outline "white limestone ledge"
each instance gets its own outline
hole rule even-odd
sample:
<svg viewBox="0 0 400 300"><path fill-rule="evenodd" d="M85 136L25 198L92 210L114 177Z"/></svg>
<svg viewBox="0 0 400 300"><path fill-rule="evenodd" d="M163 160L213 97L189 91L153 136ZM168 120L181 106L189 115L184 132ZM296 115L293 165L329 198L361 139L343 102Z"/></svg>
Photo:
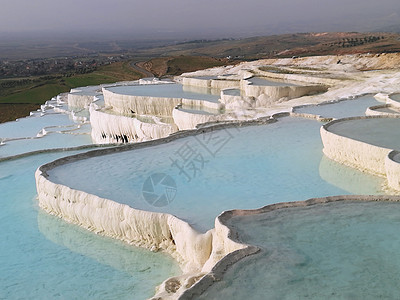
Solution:
<svg viewBox="0 0 400 300"><path fill-rule="evenodd" d="M149 123L141 121L137 118L112 114L103 109L97 108L93 104L90 107L90 121L92 129L91 134L93 142L97 144L114 143L119 143L138 142L162 138L167 136L177 131L178 129L176 125L159 122Z"/></svg>
<svg viewBox="0 0 400 300"><path fill-rule="evenodd" d="M395 117L400 115L400 109L390 104L381 104L383 105L379 105L368 107L365 113L368 116L384 116Z"/></svg>
<svg viewBox="0 0 400 300"><path fill-rule="evenodd" d="M389 94L383 93L378 93L374 95L374 98L378 101L383 103L387 103L388 97L389 99Z"/></svg>
<svg viewBox="0 0 400 300"><path fill-rule="evenodd" d="M320 122L328 122L333 120L333 118L322 117L324 116L308 113L298 113L292 110L292 112L290 112L290 116L293 117L297 117L301 118L310 119L316 120Z"/></svg>
<svg viewBox="0 0 400 300"><path fill-rule="evenodd" d="M115 93L103 87L103 92L105 104L106 107L112 107L115 112L123 115L136 114L143 115L166 116L172 116L172 112L175 107L182 104L200 108L205 107L215 109L221 109L221 103L197 99L176 98L143 96L128 95Z"/></svg>
<svg viewBox="0 0 400 300"><path fill-rule="evenodd" d="M133 245L147 248L153 251L165 251L174 257L180 264L186 276L182 277L179 282L179 288L174 289L176 293L188 277L200 276L205 272L209 271L220 258L231 252L244 247L243 245L230 241L228 237L224 236L224 227L212 229L203 234L197 232L187 223L169 214L157 213L138 210L126 205L122 204L81 191L72 189L66 186L52 182L46 172L56 166L67 162L60 160L41 167L35 173L39 203L39 206L48 213L59 217L70 223L76 224L98 234L118 239ZM163 298L170 298L171 290L159 291L159 294L165 294ZM219 249L213 253L212 248ZM70 157L67 161L74 161Z"/></svg>
<svg viewBox="0 0 400 300"><path fill-rule="evenodd" d="M279 79L285 81L290 81L302 83L306 83L318 85L324 85L331 86L339 84L343 81L342 80L322 77L312 76L308 74L307 75L297 74L290 74L270 72L261 70L262 66L257 68L256 67L253 71L258 74L257 75L266 77L270 78Z"/></svg>
<svg viewBox="0 0 400 300"><path fill-rule="evenodd" d="M208 108L216 110L219 110L223 108L225 106L219 102L213 102L204 100L190 99L182 98L181 104L187 106L191 106L191 107L199 109Z"/></svg>
<svg viewBox="0 0 400 300"><path fill-rule="evenodd" d="M335 124L341 122L361 119L380 118L389 118L386 116L371 116L367 117L359 117L345 118L329 122L321 127L320 132L324 148L323 149L324 154L329 158L349 166L380 176L387 178L389 187L396 190L400 190L399 180L400 182L400 162L393 159L395 156L389 154L395 150L370 144L366 142L356 140L330 131L330 127Z"/></svg>
<svg viewBox="0 0 400 300"><path fill-rule="evenodd" d="M387 175L388 184L390 187L396 190L400 191L400 152L398 151L391 151L385 159L386 177Z"/></svg>
<svg viewBox="0 0 400 300"><path fill-rule="evenodd" d="M182 84L185 86L194 86L213 89L239 88L240 86L240 80L232 80L219 78L217 77L213 79L209 79L192 77L183 77L182 80Z"/></svg>
<svg viewBox="0 0 400 300"><path fill-rule="evenodd" d="M386 103L398 109L400 109L400 94L399 94L395 93L397 94L392 94L388 95L387 100L386 98Z"/></svg>
<svg viewBox="0 0 400 300"><path fill-rule="evenodd" d="M68 95L67 99L68 105L69 107L80 108L86 108L95 100L95 96L93 95L85 95L78 92L70 92Z"/></svg>
<svg viewBox="0 0 400 300"><path fill-rule="evenodd" d="M326 86L320 85L313 85L281 86L264 86L252 84L247 80L241 80L241 90L243 90L245 96L257 98L256 107L266 107L271 101L274 102L277 100L284 98L284 99L289 100L294 98L298 98L307 95L313 95L319 93L326 92L327 90Z"/></svg>
<svg viewBox="0 0 400 300"><path fill-rule="evenodd" d="M171 116L173 108L177 105L182 103L182 98L165 98L161 97L139 96L119 94L103 88L103 94L106 107L112 107L115 112L124 115L135 114L146 115L167 116Z"/></svg>
<svg viewBox="0 0 400 300"><path fill-rule="evenodd" d="M378 101L385 103L385 104L378 105L367 108L366 113L367 116L382 116L397 117L400 113L400 97L399 99L395 99L393 98L398 97L399 94L387 94L379 93L374 96Z"/></svg>
<svg viewBox="0 0 400 300"><path fill-rule="evenodd" d="M197 125L206 123L222 121L225 120L226 116L222 114L218 115L208 114L193 113L182 110L178 108L173 109L173 119L179 130L184 130L193 129L197 127Z"/></svg>
<svg viewBox="0 0 400 300"><path fill-rule="evenodd" d="M48 213L57 216L70 223L76 224L98 234L115 238L126 242L130 244L147 248L153 251L164 251L172 255L181 265L184 275L168 279L160 287L155 299L175 299L198 280L206 273L210 271L221 258L240 249L248 248L248 246L232 240L230 236L230 231L216 219L215 228L204 233L200 233L193 229L189 224L170 214L144 211L81 191L53 182L47 172L51 169L87 158L163 144L181 138L229 127L248 125L273 123L276 119L262 119L257 121L241 122L216 125L195 130L179 132L168 137L157 140L92 151L59 159L38 168L35 174L39 206Z"/></svg>

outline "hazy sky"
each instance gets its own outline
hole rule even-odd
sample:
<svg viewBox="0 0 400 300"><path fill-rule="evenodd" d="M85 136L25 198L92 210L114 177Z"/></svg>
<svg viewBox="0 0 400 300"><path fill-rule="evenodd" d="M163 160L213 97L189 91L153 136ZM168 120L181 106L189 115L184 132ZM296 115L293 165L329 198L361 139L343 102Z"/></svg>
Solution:
<svg viewBox="0 0 400 300"><path fill-rule="evenodd" d="M11 0L2 4L0 11L0 32L33 31L41 30L60 31L123 31L135 33L147 33L170 34L176 32L184 32L208 35L229 34L238 36L252 34L315 31L364 31L377 29L384 26L400 23L400 0L262 0L142 0Z"/></svg>

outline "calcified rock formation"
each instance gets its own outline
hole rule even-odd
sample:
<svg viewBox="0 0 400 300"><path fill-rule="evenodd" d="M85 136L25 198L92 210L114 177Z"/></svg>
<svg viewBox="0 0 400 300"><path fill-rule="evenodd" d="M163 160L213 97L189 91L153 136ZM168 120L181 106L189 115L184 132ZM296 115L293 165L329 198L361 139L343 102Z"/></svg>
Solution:
<svg viewBox="0 0 400 300"><path fill-rule="evenodd" d="M388 116L395 117L399 115L400 115L400 101L399 94L390 95L386 94L382 94L380 93L374 96L379 101L384 102L385 104L369 107L366 112L367 117L368 116Z"/></svg>
<svg viewBox="0 0 400 300"><path fill-rule="evenodd" d="M356 134L352 134L350 138L344 129L335 129L335 126L345 124L349 130L353 126L357 126L357 123L366 123L370 120L383 120L390 121L391 118L383 116L381 117L358 117L341 119L333 121L321 127L321 136L324 147L323 151L326 156L338 162L358 168L387 178L389 187L400 191L400 158L397 151L387 147L382 137L377 137L375 144L370 142L361 140ZM388 140L398 138L392 137L394 132L386 131L386 138ZM396 118L391 119L399 124L400 116ZM372 136L377 133L371 133ZM386 130L382 129L381 132Z"/></svg>
<svg viewBox="0 0 400 300"><path fill-rule="evenodd" d="M168 98L145 96L139 96L119 94L103 88L103 93L105 101L105 106L112 107L114 111L123 115L126 115L134 113L146 115L169 116L171 115L173 108L177 105L182 103L182 98Z"/></svg>
<svg viewBox="0 0 400 300"><path fill-rule="evenodd" d="M206 78L187 77L183 77L182 80L182 84L185 86L194 86L212 89L217 89L236 88L240 88L241 84L240 80L235 80L227 78L219 78L217 77L208 79Z"/></svg>
<svg viewBox="0 0 400 300"><path fill-rule="evenodd" d="M368 93L396 93L400 84L400 73L378 69L390 68L396 63L400 66L400 54L383 55L337 56L291 59L265 60L188 74L181 78L183 84L209 88L228 89L221 92L220 103L178 98L147 97L117 94L103 88L105 104L113 113L91 107L92 136L95 142L119 142L147 140L168 136L158 141L133 145L128 147L141 147L163 143L186 134L167 136L177 129L171 124L156 124L143 122L127 116L135 114L141 114L173 117L175 124L181 129L189 129L206 122L218 122L225 119L224 114L216 115L196 114L180 110L176 106L187 105L198 108L231 109L250 119L262 116L268 116L276 112L290 112L293 106L318 103L352 97ZM258 248L241 244L234 231L225 225L224 221L232 215L246 213L242 211L226 212L216 219L215 228L203 234L197 232L185 222L169 214L146 212L55 183L48 176L47 171L62 164L96 155L122 151L120 147L62 159L41 167L35 172L40 207L47 212L100 234L120 239L126 242L154 250L167 251L181 263L185 275L167 280L160 286L157 297L176 298L188 289L183 295L183 300L199 294L216 280L220 280L226 269L243 257L257 252ZM321 128L325 154L335 160L386 176L391 187L400 190L400 154L396 151L362 142L332 132L328 129L334 122ZM298 89L261 87L248 85L244 80L253 75L265 76L282 80L308 83ZM262 67L267 65L282 69L282 73L267 72ZM325 198L321 200L311 200L302 205L318 202L337 201L343 198ZM199 79L194 76L213 76L230 75L222 78L212 79ZM365 200L381 200L389 197L371 197ZM320 95L304 96L325 90L329 87L327 91ZM289 206L289 204L276 204L272 209ZM376 69L367 73L359 70ZM349 197L353 200L359 197Z"/></svg>
<svg viewBox="0 0 400 300"><path fill-rule="evenodd" d="M278 78L284 80L289 83L286 87L283 81L282 86L262 85L252 84L248 79L254 76L260 76L261 72L265 78L276 78L274 75L268 76L274 73L263 72L257 69L253 73L247 72L242 72L242 80L229 80L224 78L204 79L193 77L184 77L182 80L183 85L194 86L198 86L206 88L231 89L240 89L242 95L240 95L233 97L228 94L224 93L221 94L221 102L231 104L235 102L248 101L252 102L251 108L264 108L281 99L287 100L313 94L320 93L326 91L326 86L320 84L333 83L328 80L325 81L311 80L306 76L297 76L295 81L298 81L298 85L294 86L290 86L289 82L289 78ZM302 85L302 82L307 82L312 81L315 85Z"/></svg>
<svg viewBox="0 0 400 300"><path fill-rule="evenodd" d="M121 114L123 119L133 114L166 117L176 116L175 124L182 129L191 129L204 122L214 122L222 120L230 120L240 116L249 119L268 114L268 111L290 111L291 107L301 104L319 103L329 100L337 100L366 93L393 92L397 76L388 76L379 71L364 73L359 69L384 68L398 60L398 55L394 54L386 55L365 55L317 57L293 59L264 60L232 66L185 74L177 79L186 87L215 90L221 89L220 101L216 103L208 101L182 98L140 96L120 94L103 87L103 93L106 106L111 108L114 114ZM124 120L117 122L112 122L107 126L110 136L119 137L118 141L114 138L110 139L100 134L107 132L100 128L94 129L92 135L95 141L126 142L126 132L134 133L134 129L121 125L128 123ZM262 86L250 83L247 79L254 76L269 78L286 82L295 82L297 86ZM207 114L173 111L179 105L187 105L200 110L208 108L227 111L219 116L211 116ZM145 131L153 131L150 135L146 132L138 139L128 137L128 141L136 141L158 136L164 136L168 130L159 126L148 124ZM85 106L89 100L82 92L74 91L70 97L75 106ZM279 68L279 72L268 71L268 68ZM306 96L326 91L329 86L328 92L314 96ZM371 108L375 114L380 113L376 108ZM235 88L239 93L229 93ZM387 109L393 108L392 104L388 103ZM105 122L95 122L95 126ZM161 130L163 134L156 134ZM149 129L154 126L159 128ZM82 98L80 102L77 97Z"/></svg>
<svg viewBox="0 0 400 300"><path fill-rule="evenodd" d="M240 249L248 247L230 239L230 230L217 219L215 223L215 228L203 234L198 232L185 222L169 214L141 211L122 204L77 190L72 189L66 186L52 182L47 173L51 169L66 163L118 151L118 147L105 150L94 151L61 159L40 167L35 174L37 186L39 205L44 211L62 218L68 222L76 224L102 235L113 237L134 245L145 247L153 251L161 250L169 253L180 263L185 274L177 278L170 279L164 283L160 289L159 294L165 298L176 297L193 284L206 273L211 271L217 262L226 255ZM171 138L154 141L146 144L147 147L168 142ZM139 148L141 144L131 146ZM182 136L188 136L185 132Z"/></svg>
<svg viewBox="0 0 400 300"><path fill-rule="evenodd" d="M158 123L150 123L142 122L137 118L115 115L99 108L94 105L90 106L90 122L92 127L92 131L91 133L93 142L98 144L113 143L123 143L145 141L165 137L177 131L178 129L175 124L168 124L160 122Z"/></svg>
<svg viewBox="0 0 400 300"><path fill-rule="evenodd" d="M95 100L95 96L93 95L84 95L78 92L74 93L72 93L72 92L68 94L68 105L69 107L80 108L86 108Z"/></svg>
<svg viewBox="0 0 400 300"><path fill-rule="evenodd" d="M175 131L177 127L141 122L134 119L128 120L133 114L142 115L149 115L161 117L173 117L174 122L179 129L194 129L198 124L235 119L236 111L253 110L260 108L267 108L276 102L326 91L326 86L318 84L303 86L260 86L243 79L254 76L262 71L252 72L242 70L236 75L209 78L183 77L179 79L183 85L183 91L202 94L212 91L235 88L239 89L244 95L232 96L222 91L220 95L220 101L215 102L198 99L192 99L170 96L166 97L154 96L144 96L115 91L106 87L102 90L106 107L110 108L113 116L107 116L92 109L92 133L93 141L97 143L112 142L116 143L138 141L162 137ZM226 113L215 115L200 112L205 109L212 109L220 111L227 109ZM198 112L182 111L178 107L185 106L198 110ZM89 101L82 97L82 105L86 106ZM76 95L71 93L70 96L73 100ZM254 118L253 115L246 118Z"/></svg>
<svg viewBox="0 0 400 300"><path fill-rule="evenodd" d="M247 80L241 80L241 89L246 97L254 97L256 100L256 107L266 107L273 102L283 98L286 100L297 98L307 95L310 95L323 92L327 90L325 86L319 85L308 85L286 86L261 86L253 84ZM268 99L268 101L265 100Z"/></svg>

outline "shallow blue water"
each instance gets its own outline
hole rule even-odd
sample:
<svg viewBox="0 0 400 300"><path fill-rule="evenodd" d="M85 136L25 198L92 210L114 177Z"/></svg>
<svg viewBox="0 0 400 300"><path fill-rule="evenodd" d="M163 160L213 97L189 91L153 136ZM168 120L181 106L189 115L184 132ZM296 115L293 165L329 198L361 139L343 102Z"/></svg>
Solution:
<svg viewBox="0 0 400 300"><path fill-rule="evenodd" d="M120 94L139 96L159 97L174 98L184 98L189 99L204 100L213 102L217 102L219 98L219 93L215 94L212 94L211 91L203 88L189 87L185 86L184 88L181 84L158 84L156 85L147 85L125 86L110 87L106 89L115 93Z"/></svg>
<svg viewBox="0 0 400 300"><path fill-rule="evenodd" d="M91 128L90 124L79 121L74 121L72 114L76 116L88 118L88 111L80 109L76 112L72 112L71 115L61 113L55 111L54 106L63 110L67 111L69 107L65 104L57 104L57 100L53 99L48 101L43 111L32 112L32 115L15 121L0 124L0 158L12 156L34 151L45 149L65 148L93 144L90 135Z"/></svg>
<svg viewBox="0 0 400 300"><path fill-rule="evenodd" d="M311 197L352 193L380 193L381 179L361 173L323 158L319 133L320 123L309 120L285 118L272 125L235 128L184 139L165 145L90 159L54 170L52 178L90 192L147 210L170 212L187 221L201 231L213 227L214 218L223 210L235 208L254 208L277 202L303 200ZM170 276L180 274L178 266L170 257L125 245L117 241L97 236L76 226L70 225L39 210L35 198L36 191L33 174L37 166L67 154L46 154L0 163L0 185L2 210L0 214L0 239L4 242L0 252L0 299L142 299L154 295L154 287ZM148 176L160 172L170 175L177 185L177 194L169 206L156 208L148 203L141 192ZM0 147L0 157L44 148L87 144L87 136L75 137L59 134L51 134L31 145L29 140L13 142ZM30 136L45 123L25 128ZM25 130L21 127L13 132L25 134ZM2 126L12 126L18 123L10 123ZM49 123L64 122L56 119ZM183 170L177 167L185 163Z"/></svg>
<svg viewBox="0 0 400 300"><path fill-rule="evenodd" d="M400 229L400 216L399 203L387 202L339 202L298 208L282 209L250 217L236 217L228 222L234 225L242 242L258 245L262 249L261 253L247 258L230 268L223 278L206 291L199 299L244 299L248 297L252 299L399 299L398 279L400 274L400 239L398 233Z"/></svg>
<svg viewBox="0 0 400 300"><path fill-rule="evenodd" d="M368 107L383 104L377 101L372 95L367 95L365 96L359 97L352 100L348 100L342 101L335 103L319 105L313 105L307 106L300 108L296 108L294 112L301 113L307 113L311 114L320 115L323 117L339 118L343 118L355 116L365 116L365 112Z"/></svg>
<svg viewBox="0 0 400 300"><path fill-rule="evenodd" d="M390 96L390 98L396 101L400 101L400 94L396 93L398 94L394 94Z"/></svg>
<svg viewBox="0 0 400 300"><path fill-rule="evenodd" d="M133 247L111 239L98 236L40 211L37 205L34 172L39 165L71 153L46 154L0 163L0 203L2 208L0 212L0 239L2 243L0 251L0 299L144 299L152 296L157 285L170 276L180 274L178 266L169 256Z"/></svg>
<svg viewBox="0 0 400 300"><path fill-rule="evenodd" d="M195 107L187 105L182 105L179 109L179 110L187 112L194 114L211 115L217 115L221 114L221 111L219 110L205 107L201 109L199 109Z"/></svg>
<svg viewBox="0 0 400 300"><path fill-rule="evenodd" d="M242 93L243 92L239 89L227 89L223 91L224 94L234 96L240 96Z"/></svg>
<svg viewBox="0 0 400 300"><path fill-rule="evenodd" d="M328 127L328 130L342 136L361 141L374 145L390 149L400 150L400 133L399 129L400 125L400 118L371 118L369 119L346 120L341 122L335 123Z"/></svg>
<svg viewBox="0 0 400 300"><path fill-rule="evenodd" d="M30 117L22 118L17 122L14 121L1 124L0 127L0 138L13 138L34 137L45 127L51 124L55 126L62 126L73 125L74 123L69 117L68 115L62 114L50 114L40 117L40 112L35 112L36 116Z"/></svg>
<svg viewBox="0 0 400 300"><path fill-rule="evenodd" d="M199 230L205 230L213 227L215 217L225 210L239 208L257 208L271 203L302 200L314 197L352 193L367 194L381 193L382 179L352 169L333 162L329 164L329 172L324 168L320 168L323 156L319 132L321 123L311 120L291 118L284 118L273 124L234 128L182 139L163 145L92 158L58 167L49 172L51 180L81 190L123 203L139 209L171 213L187 221ZM176 196L169 205L162 207L154 207L147 202L142 193L143 186L147 178L153 173L165 173L173 178L177 186ZM339 179L343 179L349 185L343 185Z"/></svg>
<svg viewBox="0 0 400 300"><path fill-rule="evenodd" d="M2 208L0 212L0 239L2 243L0 250L0 299L145 299L154 295L155 287L168 277L180 274L179 267L171 257L160 253L156 254L149 251L126 245L120 242L99 236L42 212L37 205L34 173L37 167L60 157L74 154L78 152L49 153L0 162L0 203ZM23 118L18 121L0 124L0 137L12 139L35 136L44 127L50 134L38 139L7 140L5 144L0 146L0 158L38 150L86 145L91 143L90 134L90 124L72 132L79 135L54 133L77 128L77 124L64 114L53 114L53 109L46 109L46 114L42 116Z"/></svg>

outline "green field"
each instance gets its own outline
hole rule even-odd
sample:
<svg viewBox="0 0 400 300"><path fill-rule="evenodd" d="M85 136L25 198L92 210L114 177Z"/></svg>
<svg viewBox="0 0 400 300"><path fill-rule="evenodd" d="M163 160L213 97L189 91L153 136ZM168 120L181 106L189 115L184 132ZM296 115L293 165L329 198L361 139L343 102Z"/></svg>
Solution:
<svg viewBox="0 0 400 300"><path fill-rule="evenodd" d="M144 76L132 68L129 61L124 62L119 62L104 66L99 67L96 71L86 74L82 74L70 76L49 76L34 78L31 79L34 81L14 87L4 88L0 91L0 104L15 104L19 103L30 104L41 104L55 96L61 93L70 91L70 89L83 86L104 84L105 83L112 83L117 81L136 80ZM10 81L10 79L3 80L0 80L0 83L6 81Z"/></svg>

